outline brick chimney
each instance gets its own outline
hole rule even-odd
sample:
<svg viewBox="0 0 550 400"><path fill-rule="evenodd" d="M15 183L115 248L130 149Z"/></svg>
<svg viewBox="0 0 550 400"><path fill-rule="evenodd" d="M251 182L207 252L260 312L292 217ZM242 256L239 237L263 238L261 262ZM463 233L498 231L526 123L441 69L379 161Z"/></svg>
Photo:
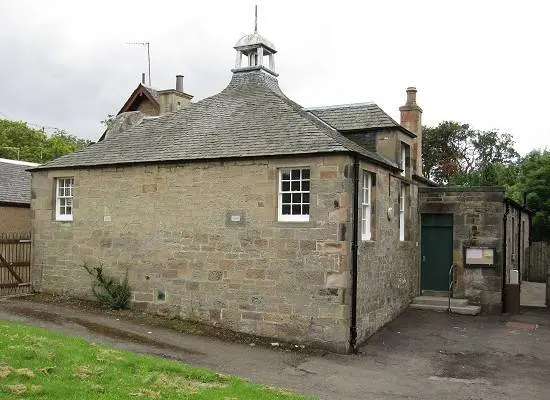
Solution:
<svg viewBox="0 0 550 400"><path fill-rule="evenodd" d="M399 108L401 116L400 124L407 129L417 135L417 137L414 142L411 156L414 157L414 169L416 174L422 176L422 123L421 119L422 115L422 109L416 104L416 95L417 91L415 87L408 87L406 91L407 93L407 100L405 105Z"/></svg>

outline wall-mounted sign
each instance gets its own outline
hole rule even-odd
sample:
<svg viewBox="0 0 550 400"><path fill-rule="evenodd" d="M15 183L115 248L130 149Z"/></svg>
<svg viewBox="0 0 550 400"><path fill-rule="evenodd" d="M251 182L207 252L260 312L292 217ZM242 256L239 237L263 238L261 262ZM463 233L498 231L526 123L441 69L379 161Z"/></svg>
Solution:
<svg viewBox="0 0 550 400"><path fill-rule="evenodd" d="M494 260L494 248L486 247L465 247L465 267L495 267Z"/></svg>

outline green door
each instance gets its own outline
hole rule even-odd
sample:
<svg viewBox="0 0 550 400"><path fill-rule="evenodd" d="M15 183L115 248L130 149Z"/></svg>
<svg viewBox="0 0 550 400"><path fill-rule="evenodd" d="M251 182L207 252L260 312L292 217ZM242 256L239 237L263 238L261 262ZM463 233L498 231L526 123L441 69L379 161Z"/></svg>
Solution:
<svg viewBox="0 0 550 400"><path fill-rule="evenodd" d="M421 223L421 284L422 290L435 291L448 291L449 279L449 269L452 263L453 251L453 214L422 214Z"/></svg>

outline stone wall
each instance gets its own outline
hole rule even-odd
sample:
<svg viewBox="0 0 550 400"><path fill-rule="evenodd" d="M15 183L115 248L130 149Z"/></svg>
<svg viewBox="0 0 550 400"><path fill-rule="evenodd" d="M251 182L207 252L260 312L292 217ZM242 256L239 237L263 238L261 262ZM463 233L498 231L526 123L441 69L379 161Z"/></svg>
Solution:
<svg viewBox="0 0 550 400"><path fill-rule="evenodd" d="M146 115L151 116L156 116L160 115L160 111L158 106L147 99L145 97L140 103L136 111L139 111Z"/></svg>
<svg viewBox="0 0 550 400"><path fill-rule="evenodd" d="M32 226L31 215L31 211L29 207L14 207L0 206L0 233L5 232L30 232Z"/></svg>
<svg viewBox="0 0 550 400"><path fill-rule="evenodd" d="M496 188L419 188L420 213L447 214L453 214L453 262L456 267L456 285L453 293L454 297L467 298L473 304L481 305L483 313L500 313L502 303L503 265L504 258L502 253L504 204L504 190ZM464 268L464 249L467 246L495 247L495 268Z"/></svg>
<svg viewBox="0 0 550 400"><path fill-rule="evenodd" d="M360 241L358 251L358 296L357 301L358 343L362 342L401 312L419 292L418 258L419 254L418 237L418 187L409 179L393 175L384 169L367 163L361 163L361 169L376 174L376 184L373 188L372 195L374 210L374 222L372 226L373 238L369 241ZM399 191L402 181L409 185L408 203L406 209L406 229L405 242L399 239ZM393 208L389 213L388 207Z"/></svg>
<svg viewBox="0 0 550 400"><path fill-rule="evenodd" d="M237 331L307 343L314 343L339 351L347 351L349 336L349 269L351 199L352 181L349 176L353 163L347 155L216 162L202 162L107 168L39 171L33 172L32 199L34 243L32 266L33 283L38 290L90 297L90 279L81 266L103 264L109 274L122 277L127 273L133 292L133 302L157 311L227 327ZM282 167L311 167L311 217L308 223L277 222L277 192L278 170ZM53 221L54 177L74 176L74 222ZM393 274L388 275L378 264L368 278L383 278L383 285L392 285ZM379 255L379 259L391 264L396 257ZM385 297L377 301L382 308L389 306ZM393 251L389 245L380 241L378 245ZM374 309L373 319L382 321ZM240 221L231 220L233 215L240 215Z"/></svg>

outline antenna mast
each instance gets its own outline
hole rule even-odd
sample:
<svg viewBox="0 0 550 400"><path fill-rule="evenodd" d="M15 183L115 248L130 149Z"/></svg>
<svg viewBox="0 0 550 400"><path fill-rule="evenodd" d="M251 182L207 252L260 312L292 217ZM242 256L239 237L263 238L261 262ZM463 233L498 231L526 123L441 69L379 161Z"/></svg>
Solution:
<svg viewBox="0 0 550 400"><path fill-rule="evenodd" d="M258 8L257 4L256 6L255 4L255 20L254 29L254 33L257 33L258 32L257 28L258 12L257 14Z"/></svg>
<svg viewBox="0 0 550 400"><path fill-rule="evenodd" d="M129 42L126 44L131 45L140 45L146 47L147 51L148 69L148 79L149 87L151 87L151 70L150 51L150 42Z"/></svg>

